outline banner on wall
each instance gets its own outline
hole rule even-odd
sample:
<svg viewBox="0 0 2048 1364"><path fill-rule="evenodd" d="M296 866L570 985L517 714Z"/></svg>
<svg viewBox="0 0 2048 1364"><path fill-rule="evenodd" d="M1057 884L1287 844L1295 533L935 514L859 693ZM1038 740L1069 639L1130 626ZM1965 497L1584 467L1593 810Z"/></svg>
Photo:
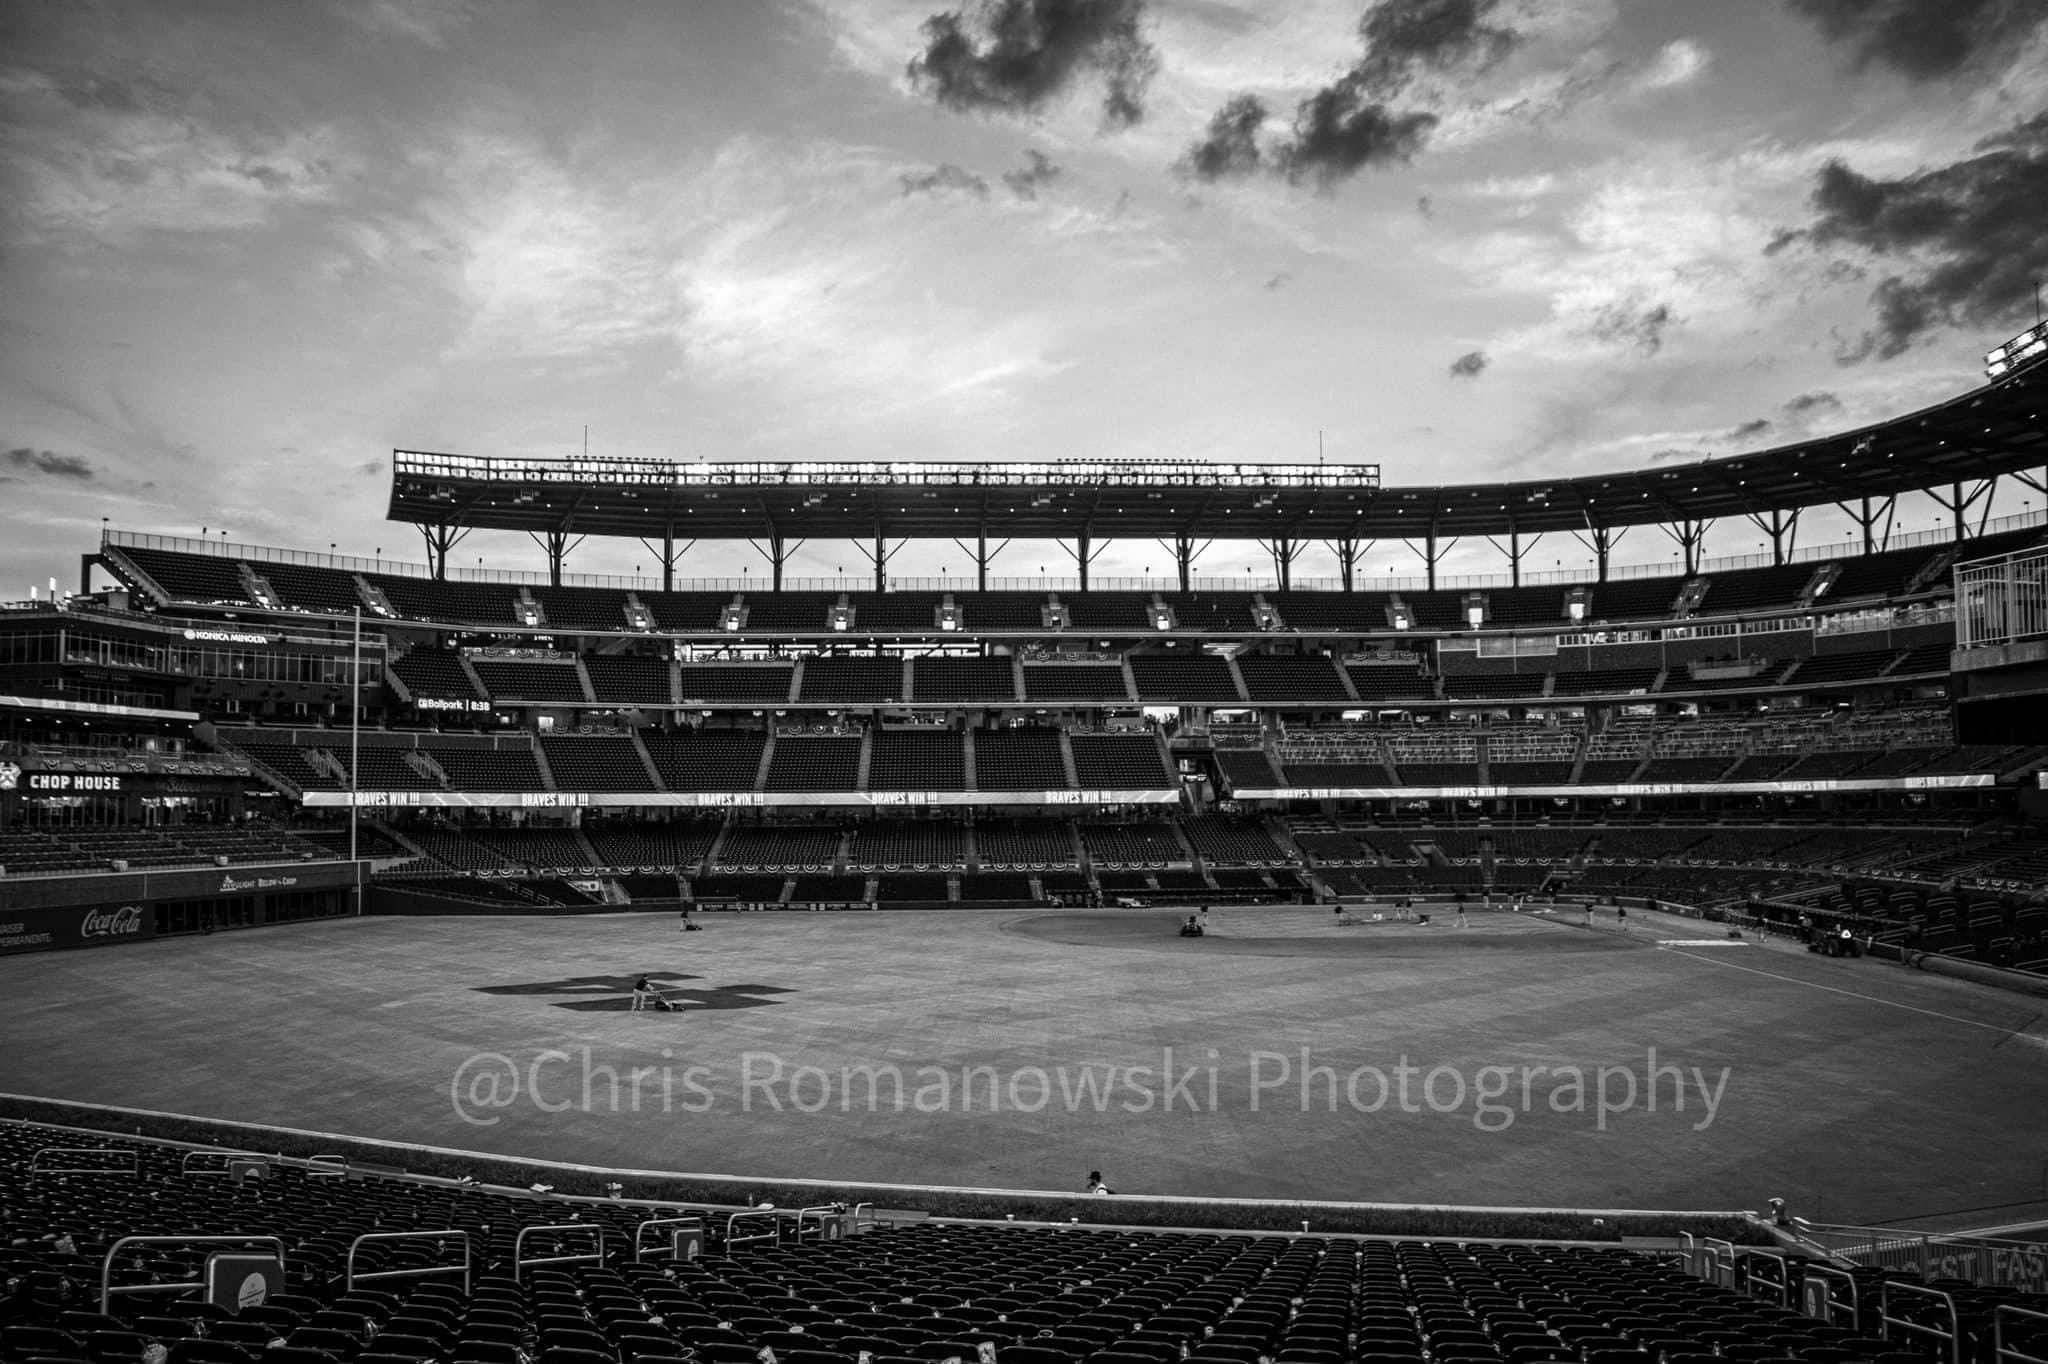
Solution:
<svg viewBox="0 0 2048 1364"><path fill-rule="evenodd" d="M139 903L13 908L0 913L0 954L80 947L115 946L147 940L154 936L154 914Z"/></svg>

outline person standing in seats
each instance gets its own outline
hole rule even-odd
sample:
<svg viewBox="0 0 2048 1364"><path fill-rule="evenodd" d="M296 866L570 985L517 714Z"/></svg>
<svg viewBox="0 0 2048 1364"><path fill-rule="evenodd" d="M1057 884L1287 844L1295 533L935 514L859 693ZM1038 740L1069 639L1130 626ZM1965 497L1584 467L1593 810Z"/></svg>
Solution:
<svg viewBox="0 0 2048 1364"><path fill-rule="evenodd" d="M1103 1181L1102 1173L1098 1170L1090 1172L1087 1183L1087 1193L1092 1196L1110 1196L1114 1192Z"/></svg>

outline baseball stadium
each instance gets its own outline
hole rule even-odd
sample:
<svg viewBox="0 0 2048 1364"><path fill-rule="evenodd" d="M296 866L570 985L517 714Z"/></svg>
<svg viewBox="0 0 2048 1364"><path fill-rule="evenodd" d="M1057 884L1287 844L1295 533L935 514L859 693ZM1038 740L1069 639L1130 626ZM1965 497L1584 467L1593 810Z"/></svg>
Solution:
<svg viewBox="0 0 2048 1364"><path fill-rule="evenodd" d="M2033 0L356 0L33 0L0 7L0 1360L4 1364L2048 1364L2048 6Z"/></svg>
<svg viewBox="0 0 2048 1364"><path fill-rule="evenodd" d="M392 1354L391 1336L451 1330L453 1360L493 1361L473 1322L487 1289L633 1296L650 1284L690 1299L660 1350L934 1358L988 1340L999 1357L1156 1356L1170 1321L1242 1278L1286 1309L1245 1318L1224 1294L1191 1358L1605 1358L1710 1331L1724 1358L1846 1359L1958 1348L2037 1292L2048 1219L2048 564L2040 516L1989 516L2000 483L2044 491L2041 328L1996 353L1983 387L1879 425L1723 461L1572 480L1424 488L1385 483L1373 465L550 462L395 451L388 515L421 537L420 563L361 560L112 529L81 555L81 589L0 613L10 1197L21 1214L77 1224L105 1314L162 1307L219 1247L286 1244L263 1360ZM450 551L470 529L529 531L549 552L545 573L460 569ZM581 578L569 555L583 536L631 536L661 547L658 580ZM1421 1297L1388 1317L1359 1300L1310 1332L1308 1301L1333 1264ZM850 528L871 553L873 577L792 581L789 545ZM751 543L765 580L679 580L675 547L690 540ZM1177 556L1168 579L1101 581L1089 562L1103 541L1148 538ZM899 580L889 558L912 539L974 548L972 578ZM1057 539L1076 573L1020 582L990 572L1012 536ZM1194 570L1217 538L1256 539L1274 571L1261 582L1211 581ZM1364 545L1420 545L1428 574L1384 583L1351 572ZM1584 536L1599 566L1586 575L1524 571L1540 536ZM1454 578L1434 572L1442 546L1483 536L1504 549L1499 573ZM1800 513L1826 502L1850 512L1860 544L1796 546ZM1747 517L1771 549L1740 560L1698 554L1706 525ZM1891 536L1891 510L1907 494L1947 499L1952 532ZM389 1332L352 1355L335 1341L334 1313L382 1312ZM1628 532L1670 537L1677 571L1609 553ZM999 1276L1017 1298L964 1316L961 1273ZM1335 582L1298 582L1295 558L1324 541L1347 571ZM1586 1318L1581 1341L1533 1302L1552 1294ZM1104 1220L1183 1229L1154 1238L1098 1229ZM1171 1302L1144 1296L1154 1274L1188 1282ZM185 1359L238 1364L210 1334Z"/></svg>

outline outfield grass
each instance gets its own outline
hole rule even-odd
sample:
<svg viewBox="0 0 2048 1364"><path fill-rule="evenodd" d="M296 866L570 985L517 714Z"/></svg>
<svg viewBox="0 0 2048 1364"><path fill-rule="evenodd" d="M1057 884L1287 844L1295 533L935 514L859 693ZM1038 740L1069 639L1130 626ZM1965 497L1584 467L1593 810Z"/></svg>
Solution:
<svg viewBox="0 0 2048 1364"><path fill-rule="evenodd" d="M1658 948L1655 939L1700 936L1700 925L1638 918L1631 931L1476 912L1472 925L1335 927L1327 910L1220 909L1208 938L1177 939L1175 911L709 915L706 932L682 936L669 916L357 920L0 960L0 1089L593 1164L694 1172L1072 1190L1095 1168L1123 1192L1575 1207L1747 1208L1779 1194L1798 1212L1831 1220L1898 1220L1974 1207L2025 1214L2042 1196L2048 1055L2033 1002L1869 961L1831 961L1762 946ZM664 973L685 1011L628 1013L626 987L638 972ZM1686 1072L1682 1111L1667 1071L1649 1112L1644 1079L1650 1050ZM520 1079L510 1106L483 1105L487 1074L506 1095L506 1062ZM903 1075L904 1109L895 1108L890 1066ZM1303 1103L1303 1050L1317 1074Z"/></svg>

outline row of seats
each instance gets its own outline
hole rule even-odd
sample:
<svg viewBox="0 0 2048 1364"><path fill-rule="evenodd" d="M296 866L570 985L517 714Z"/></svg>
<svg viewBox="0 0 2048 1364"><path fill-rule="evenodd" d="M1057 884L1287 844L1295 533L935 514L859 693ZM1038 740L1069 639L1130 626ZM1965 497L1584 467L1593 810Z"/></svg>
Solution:
<svg viewBox="0 0 2048 1364"><path fill-rule="evenodd" d="M1937 645L1840 653L1777 663L1748 677L1695 679L1683 671L1645 668L1425 674L1415 665L1338 664L1326 656L1185 656L1135 653L1123 664L1015 662L1004 658L921 658L820 655L796 663L680 663L642 655L585 655L588 688L573 659L549 662L474 660L468 664L453 650L418 647L395 660L391 670L412 697L439 700L487 700L501 705L544 704L629 706L833 704L859 706L916 704L1009 705L1038 703L1279 704L1341 708L1400 702L1502 700L1684 694L1737 688L1833 687L1947 674L1948 648Z"/></svg>
<svg viewBox="0 0 2048 1364"><path fill-rule="evenodd" d="M257 822L240 825L199 824L154 826L58 825L20 826L0 832L0 875L11 876L104 872L123 867L133 870L296 861L329 857L330 851L280 826Z"/></svg>
<svg viewBox="0 0 2048 1364"><path fill-rule="evenodd" d="M1040 630L1060 611L1077 631L1156 631L1162 607L1178 629L1248 631L1275 617L1283 629L1378 632L1399 628L1465 630L1475 600L1484 625L1541 626L1670 618L1690 595L1692 616L1798 608L1905 595L1948 552L1925 548L1704 575L1622 579L1601 583L1463 591L1013 592L656 591L453 581L118 545L108 555L117 574L155 585L171 602L336 614L380 611L380 600L401 616L439 622L504 626L536 623L570 631L628 631L641 626L676 632L722 631L736 612L751 631L826 632L841 628L936 632L949 601L958 630ZM2037 540L2039 532L2021 531L1969 541L1959 550L1963 557L2005 552Z"/></svg>
<svg viewBox="0 0 2048 1364"><path fill-rule="evenodd" d="M168 1364L611 1364L908 1363L964 1358L1007 1364L1493 1364L1748 1361L1903 1364L1928 1357L1919 1334L1838 1327L1695 1276L1676 1258L1615 1246L1391 1240L921 1222L834 1240L803 1236L792 1214L769 1220L770 1234L753 1245L731 1238L711 1210L559 1201L369 1178L343 1181L279 1166L256 1197L225 1179L179 1172L180 1151L108 1137L106 1146L135 1154L137 1175L40 1179L25 1172L36 1145L73 1145L76 1134L27 1126L0 1135L0 1190L15 1217L6 1268L24 1285L0 1339L7 1360L109 1364L164 1347ZM99 1265L118 1236L159 1232L279 1236L290 1248L284 1289L238 1311L164 1294L115 1294L105 1316L87 1308ZM708 1245L697 1259L641 1259L636 1223L653 1213L700 1212ZM357 1236L372 1232L459 1230L474 1249L474 1277L432 1273L455 1259L421 1241L369 1242L355 1270L396 1276L350 1283L343 1270ZM207 1246L118 1256L113 1285L138 1288L196 1277ZM1968 1358L1982 1357L1993 1309L2013 1295L1954 1286ZM1884 1280L1918 1281L1907 1274L1854 1270L1864 1302L1877 1301ZM2038 1332L2009 1342L2033 1350Z"/></svg>
<svg viewBox="0 0 2048 1364"><path fill-rule="evenodd" d="M347 735L293 730L298 742L283 742L269 731L219 731L221 742L300 791L346 791L353 761L359 789L406 791L776 792L949 791L1013 792L1075 789L1142 791L1173 789L1178 785L1153 734L1063 733L1046 725L995 730L879 729L863 733L783 733L713 729L594 735L547 734L484 743L449 736L373 734L352 749Z"/></svg>

